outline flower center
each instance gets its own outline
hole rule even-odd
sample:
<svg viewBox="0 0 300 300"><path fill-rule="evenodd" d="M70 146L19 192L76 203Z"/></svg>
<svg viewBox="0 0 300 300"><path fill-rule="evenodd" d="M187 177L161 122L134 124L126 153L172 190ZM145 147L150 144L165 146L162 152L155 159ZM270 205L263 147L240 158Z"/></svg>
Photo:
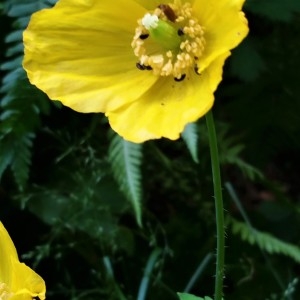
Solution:
<svg viewBox="0 0 300 300"><path fill-rule="evenodd" d="M142 19L138 20L138 25L136 28L134 37L131 45L133 49L135 56L138 57L137 68L141 70L152 70L155 75L160 76L173 76L176 81L181 81L192 71L199 75L199 70L198 61L202 54L205 46L204 31L197 19L193 15L191 4L187 2L182 5L180 0L174 0L174 3L165 4L161 4L151 13L147 13Z"/></svg>
<svg viewBox="0 0 300 300"><path fill-rule="evenodd" d="M13 294L9 292L9 289L5 283L0 283L0 300L8 300Z"/></svg>

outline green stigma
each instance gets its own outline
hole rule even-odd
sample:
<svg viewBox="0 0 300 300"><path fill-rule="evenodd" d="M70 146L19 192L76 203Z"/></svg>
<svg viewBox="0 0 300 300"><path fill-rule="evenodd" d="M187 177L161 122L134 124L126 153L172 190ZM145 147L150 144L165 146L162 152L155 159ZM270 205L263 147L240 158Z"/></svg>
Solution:
<svg viewBox="0 0 300 300"><path fill-rule="evenodd" d="M144 27L148 30L151 38L157 43L167 50L170 50L179 48L182 41L179 35L178 34L178 30L177 28L166 21L162 20L159 19L157 15L152 15L148 13L147 13L142 20L142 23Z"/></svg>

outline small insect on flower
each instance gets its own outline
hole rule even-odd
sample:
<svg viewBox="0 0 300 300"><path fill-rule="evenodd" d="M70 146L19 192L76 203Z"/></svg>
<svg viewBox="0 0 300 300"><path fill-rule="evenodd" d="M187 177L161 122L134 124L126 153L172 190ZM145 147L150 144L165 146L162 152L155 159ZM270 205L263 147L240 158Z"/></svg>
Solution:
<svg viewBox="0 0 300 300"><path fill-rule="evenodd" d="M174 22L175 22L176 18L177 18L175 13L171 7L169 5L165 4L160 4L159 6L158 4L158 9L159 7L168 19L169 21Z"/></svg>
<svg viewBox="0 0 300 300"><path fill-rule="evenodd" d="M143 71L144 70L152 70L152 67L151 66L147 66L142 64L139 62L138 63L137 61L136 66L138 69Z"/></svg>

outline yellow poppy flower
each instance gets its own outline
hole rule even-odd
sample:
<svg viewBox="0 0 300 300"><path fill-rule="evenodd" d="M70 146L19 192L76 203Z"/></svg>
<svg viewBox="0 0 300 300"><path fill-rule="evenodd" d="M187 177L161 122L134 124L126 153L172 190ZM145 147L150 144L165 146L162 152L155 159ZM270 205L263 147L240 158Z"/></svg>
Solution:
<svg viewBox="0 0 300 300"><path fill-rule="evenodd" d="M25 56L23 65L31 82L46 93L52 100L59 100L65 105L79 112L103 112L108 117L111 127L127 140L137 142L164 137L171 139L177 139L187 123L195 121L202 116L212 107L214 100L213 94L222 77L222 70L225 59L230 55L230 50L238 45L248 32L247 20L241 10L244 0L160 0L59 0L53 8L45 9L34 14L24 34Z"/></svg>
<svg viewBox="0 0 300 300"><path fill-rule="evenodd" d="M44 280L37 274L31 269L23 263L20 263L15 247L8 233L0 221L0 300L32 300L33 298L43 300L45 299L45 294L46 290Z"/></svg>

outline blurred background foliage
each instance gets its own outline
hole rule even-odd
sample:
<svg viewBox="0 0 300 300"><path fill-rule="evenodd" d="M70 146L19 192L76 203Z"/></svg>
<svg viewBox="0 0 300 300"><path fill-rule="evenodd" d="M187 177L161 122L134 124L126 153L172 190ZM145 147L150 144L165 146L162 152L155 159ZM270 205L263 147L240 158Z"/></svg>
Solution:
<svg viewBox="0 0 300 300"><path fill-rule="evenodd" d="M79 114L48 99L46 95L30 85L22 68L22 34L33 12L54 5L54 0L3 0L1 4L1 46L0 167L0 217L10 233L23 260L37 270L47 282L47 299L129 299L177 299L176 292L189 292L203 296L213 294L215 241L215 223L209 151L204 120L188 125L180 140L174 142L167 140L151 141L138 145L124 141L110 130L106 119L101 114ZM300 159L300 0L247 0L245 6L251 33L232 54L225 67L223 80L216 94L215 114L220 148L226 212L227 233L225 293L227 299L248 299L279 300L300 298L298 279L300 275L300 179L299 175Z"/></svg>

